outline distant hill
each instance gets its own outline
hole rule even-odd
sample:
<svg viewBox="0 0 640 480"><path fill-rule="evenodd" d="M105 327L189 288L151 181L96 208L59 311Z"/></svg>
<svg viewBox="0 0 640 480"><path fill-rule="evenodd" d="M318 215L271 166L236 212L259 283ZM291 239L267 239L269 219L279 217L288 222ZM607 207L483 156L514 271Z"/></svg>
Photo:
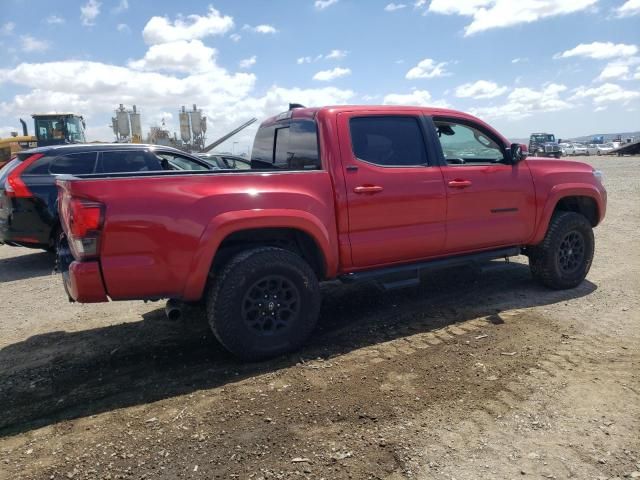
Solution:
<svg viewBox="0 0 640 480"><path fill-rule="evenodd" d="M607 134L602 133L584 136L579 137L571 138L572 141L581 142L579 143L586 142L590 142L593 137L603 136L605 142L611 141L619 135L621 136L624 142L628 138L636 138L636 139L640 138L640 131L633 132L626 132Z"/></svg>

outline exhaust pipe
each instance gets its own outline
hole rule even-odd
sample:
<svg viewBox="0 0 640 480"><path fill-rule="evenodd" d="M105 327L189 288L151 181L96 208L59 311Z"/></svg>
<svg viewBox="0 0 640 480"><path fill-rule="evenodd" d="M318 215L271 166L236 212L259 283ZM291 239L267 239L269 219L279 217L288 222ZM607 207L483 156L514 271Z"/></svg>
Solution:
<svg viewBox="0 0 640 480"><path fill-rule="evenodd" d="M170 299L166 302L165 311L166 315L169 320L175 321L179 320L182 316L182 303L175 299Z"/></svg>
<svg viewBox="0 0 640 480"><path fill-rule="evenodd" d="M28 131L26 123L23 119L20 118L19 120L22 125L23 133L24 136L28 136Z"/></svg>

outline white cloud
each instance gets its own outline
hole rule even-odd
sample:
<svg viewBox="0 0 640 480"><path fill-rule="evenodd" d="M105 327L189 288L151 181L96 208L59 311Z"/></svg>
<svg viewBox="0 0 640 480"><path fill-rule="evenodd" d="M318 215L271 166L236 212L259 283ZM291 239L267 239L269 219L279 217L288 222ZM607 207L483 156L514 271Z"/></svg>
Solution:
<svg viewBox="0 0 640 480"><path fill-rule="evenodd" d="M120 13L124 11L128 10L129 6L128 0L120 0L119 4L114 8L113 12L116 13Z"/></svg>
<svg viewBox="0 0 640 480"><path fill-rule="evenodd" d="M479 80L473 83L468 83L458 86L455 91L456 97L462 98L485 99L493 98L504 94L509 89L505 86L500 86L493 81Z"/></svg>
<svg viewBox="0 0 640 480"><path fill-rule="evenodd" d="M263 24L255 26L245 25L243 27L244 30L249 30L255 33L266 34L274 34L278 33L278 31L274 26L266 24Z"/></svg>
<svg viewBox="0 0 640 480"><path fill-rule="evenodd" d="M0 88L4 91L3 84L11 82L30 91L0 102L0 119L4 116L11 119L38 111L74 110L82 113L87 120L89 140L113 140L109 128L99 126L107 124L115 107L120 103L128 105L137 104L142 115L144 133L154 121L156 126L168 110L177 109L179 100L197 104L207 115L209 121L208 138L215 139L253 116L263 118L286 110L290 101L312 106L348 103L354 96L354 91L331 87L302 89L273 86L263 95L253 96L256 79L255 75L248 73L231 73L215 64L215 55L209 70L202 72L191 71L184 77L163 73L144 71L104 63L74 60L42 63L23 63L13 68L0 69ZM232 140L247 145L251 143L255 128L244 131ZM171 131L177 127L168 121L167 128Z"/></svg>
<svg viewBox="0 0 640 480"><path fill-rule="evenodd" d="M520 63L524 63L528 62L528 58L524 57L516 57L518 58L513 58L511 61L511 63L515 64Z"/></svg>
<svg viewBox="0 0 640 480"><path fill-rule="evenodd" d="M154 16L148 21L143 30L143 37L146 43L150 45L173 42L180 40L191 40L200 39L214 35L221 35L229 31L233 26L233 18L229 16L224 16L217 10L210 6L208 12L205 16L197 15L188 15L186 19L178 18L172 22L166 17Z"/></svg>
<svg viewBox="0 0 640 480"><path fill-rule="evenodd" d="M348 54L349 53L345 50L333 49L323 58L328 59L341 59L345 58Z"/></svg>
<svg viewBox="0 0 640 480"><path fill-rule="evenodd" d="M323 10L337 3L340 0L316 0L314 4L316 9L321 10Z"/></svg>
<svg viewBox="0 0 640 480"><path fill-rule="evenodd" d="M398 4L392 3L390 3L385 6L384 10L388 12L392 12L400 10L406 8L406 4L401 4L403 3Z"/></svg>
<svg viewBox="0 0 640 480"><path fill-rule="evenodd" d="M472 18L472 22L465 27L465 36L496 28L502 28L524 23L531 23L549 17L568 14L585 10L595 5L598 0L522 0L518 1L508 0L460 0L453 2L449 0L432 0L426 11L439 14L467 16ZM426 7L427 1L419 0L415 4L417 8Z"/></svg>
<svg viewBox="0 0 640 480"><path fill-rule="evenodd" d="M348 68L337 67L333 69L320 71L316 73L313 77L314 80L323 81L331 81L341 77L347 76L351 74L351 70Z"/></svg>
<svg viewBox="0 0 640 480"><path fill-rule="evenodd" d="M628 64L620 63L616 62L612 62L607 64L600 74L597 79L598 81L621 80L625 80L629 78L629 72L630 68Z"/></svg>
<svg viewBox="0 0 640 480"><path fill-rule="evenodd" d="M199 40L180 40L172 42L150 46L142 59L129 62L129 67L136 70L155 71L200 72L215 70L214 58L217 53L215 49L206 46Z"/></svg>
<svg viewBox="0 0 640 480"><path fill-rule="evenodd" d="M566 91L567 87L561 84L550 83L543 86L540 90L536 90L526 87L515 88L507 97L507 102L501 105L469 109L471 113L482 118L487 119L505 118L511 120L519 119L527 117L537 113L561 111L572 108L572 104L562 99L559 95Z"/></svg>
<svg viewBox="0 0 640 480"><path fill-rule="evenodd" d="M238 42L242 39L241 35L237 33L234 33L229 36L229 37L232 41L237 43Z"/></svg>
<svg viewBox="0 0 640 480"><path fill-rule="evenodd" d="M627 0L624 4L617 8L615 10L618 17L627 17L634 16L640 14L640 0Z"/></svg>
<svg viewBox="0 0 640 480"><path fill-rule="evenodd" d="M590 44L580 44L572 49L554 55L554 58L585 57L595 59L607 59L619 57L633 56L638 52L638 48L636 45L624 44L615 44L611 42L594 42Z"/></svg>
<svg viewBox="0 0 640 480"><path fill-rule="evenodd" d="M618 85L610 83L606 83L598 87L591 88L582 86L575 89L575 93L570 100L591 99L596 106L600 106L604 104L617 103L627 104L632 101L640 98L640 91L634 90L626 90Z"/></svg>
<svg viewBox="0 0 640 480"><path fill-rule="evenodd" d="M127 24L123 23L119 23L116 27L117 31L122 32L128 33L132 30L130 28Z"/></svg>
<svg viewBox="0 0 640 480"><path fill-rule="evenodd" d="M15 28L15 23L11 22L8 22L0 26L0 34L5 35L11 35L13 32Z"/></svg>
<svg viewBox="0 0 640 480"><path fill-rule="evenodd" d="M433 59L425 58L407 72L406 77L408 79L426 79L444 76L450 74L445 69L447 62L436 63Z"/></svg>
<svg viewBox="0 0 640 480"><path fill-rule="evenodd" d="M325 54L319 54L315 57L305 56L297 58L296 63L299 64L311 63L319 61L324 59L327 60L339 60L343 59L347 56L349 52L345 50L333 49L329 53Z"/></svg>
<svg viewBox="0 0 640 480"><path fill-rule="evenodd" d="M65 19L61 17L54 14L48 16L45 20L46 23L52 25L57 24L61 24L65 23Z"/></svg>
<svg viewBox="0 0 640 480"><path fill-rule="evenodd" d="M80 7L81 13L81 21L84 26L91 26L95 25L95 20L100 13L101 2L94 0L88 0L88 2Z"/></svg>
<svg viewBox="0 0 640 480"><path fill-rule="evenodd" d="M21 47L22 51L27 52L40 52L48 50L50 46L48 42L43 40L39 40L29 35L23 35L20 37L21 41Z"/></svg>
<svg viewBox="0 0 640 480"><path fill-rule="evenodd" d="M244 59L239 62L239 67L243 69L248 69L255 65L257 61L257 57L258 56L254 55L250 57L245 59Z"/></svg>
<svg viewBox="0 0 640 480"><path fill-rule="evenodd" d="M429 91L425 90L419 90L415 89L411 93L405 94L391 93L384 96L383 104L388 105L426 106L447 108L450 106L445 100L433 100Z"/></svg>

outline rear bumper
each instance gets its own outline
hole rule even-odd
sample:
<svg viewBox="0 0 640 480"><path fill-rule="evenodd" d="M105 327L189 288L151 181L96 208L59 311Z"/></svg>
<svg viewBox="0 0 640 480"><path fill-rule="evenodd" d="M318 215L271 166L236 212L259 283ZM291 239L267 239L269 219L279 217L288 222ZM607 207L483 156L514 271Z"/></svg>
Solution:
<svg viewBox="0 0 640 480"><path fill-rule="evenodd" d="M68 269L62 272L65 289L71 300L83 303L96 303L108 301L100 269L100 265L97 261L85 262L80 262L74 261L69 264Z"/></svg>

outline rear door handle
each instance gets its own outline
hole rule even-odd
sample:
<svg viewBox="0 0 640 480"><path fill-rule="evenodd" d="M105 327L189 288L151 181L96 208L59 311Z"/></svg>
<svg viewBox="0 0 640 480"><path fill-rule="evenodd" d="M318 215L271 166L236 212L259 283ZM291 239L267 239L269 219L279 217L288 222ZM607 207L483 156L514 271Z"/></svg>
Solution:
<svg viewBox="0 0 640 480"><path fill-rule="evenodd" d="M359 194L368 193L376 193L384 191L382 186L358 186L354 188L354 192Z"/></svg>
<svg viewBox="0 0 640 480"><path fill-rule="evenodd" d="M447 185L451 188L455 188L460 189L466 188L472 186L472 182L468 180L454 179L456 180L449 181Z"/></svg>

